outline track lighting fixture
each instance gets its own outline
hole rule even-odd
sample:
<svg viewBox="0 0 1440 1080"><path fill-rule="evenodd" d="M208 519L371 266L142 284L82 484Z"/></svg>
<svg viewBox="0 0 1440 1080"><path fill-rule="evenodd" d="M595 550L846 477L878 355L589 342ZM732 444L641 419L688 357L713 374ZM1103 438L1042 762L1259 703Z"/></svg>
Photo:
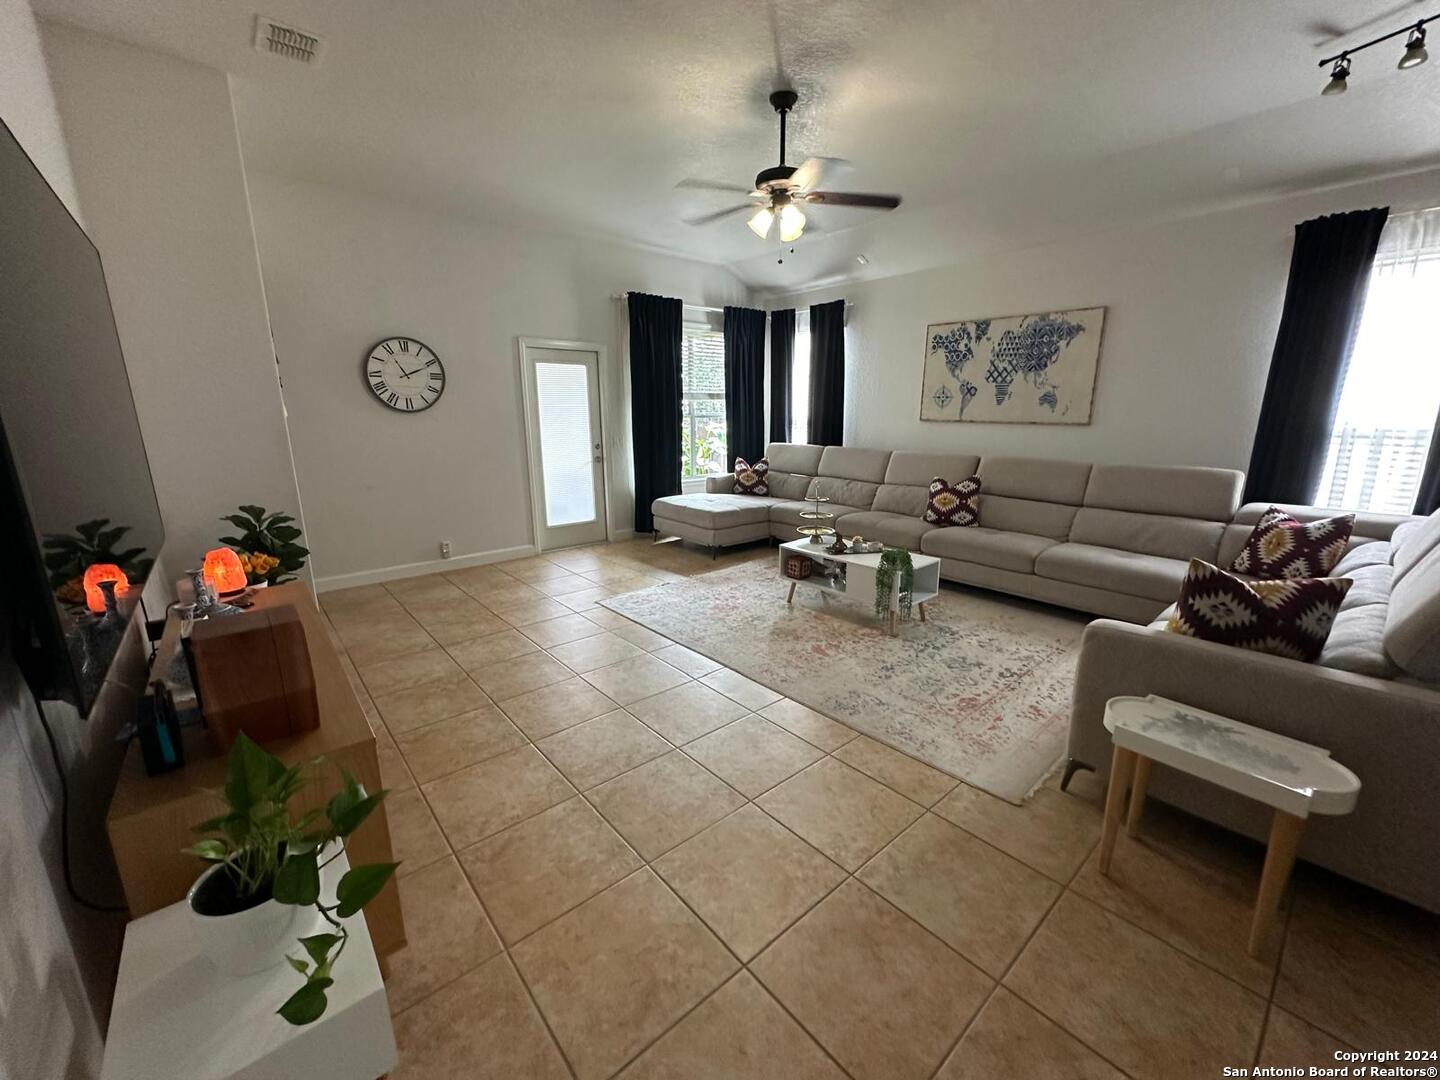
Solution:
<svg viewBox="0 0 1440 1080"><path fill-rule="evenodd" d="M1416 66L1428 60L1428 52L1425 47L1426 33L1423 25L1417 25L1411 32L1405 51L1397 66L1401 71Z"/></svg>
<svg viewBox="0 0 1440 1080"><path fill-rule="evenodd" d="M1405 49L1397 65L1400 70L1406 70L1423 64L1428 58L1428 52L1425 46L1426 34L1425 25L1440 18L1438 13L1348 49L1337 55L1321 59L1318 66L1322 67L1333 63L1330 80L1322 90L1322 94L1328 96L1345 92L1354 54L1408 32Z"/></svg>
<svg viewBox="0 0 1440 1080"><path fill-rule="evenodd" d="M1347 90L1347 81L1350 70L1351 62L1347 56L1342 55L1335 63L1331 73L1331 78L1322 91L1322 95L1331 95L1343 93Z"/></svg>

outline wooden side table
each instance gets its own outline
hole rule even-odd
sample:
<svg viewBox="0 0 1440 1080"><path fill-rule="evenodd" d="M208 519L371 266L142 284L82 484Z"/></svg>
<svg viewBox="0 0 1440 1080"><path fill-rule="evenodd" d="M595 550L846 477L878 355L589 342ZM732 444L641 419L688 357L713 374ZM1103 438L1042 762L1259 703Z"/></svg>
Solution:
<svg viewBox="0 0 1440 1080"><path fill-rule="evenodd" d="M1331 759L1328 750L1152 695L1148 697L1121 696L1107 702L1104 723L1114 744L1099 862L1100 873L1108 875L1122 816L1132 837L1138 828L1152 763L1157 761L1273 807L1274 815L1247 948L1251 956L1258 955L1269 933L1295 860L1307 817L1311 814L1343 815L1353 810L1362 784L1353 772Z"/></svg>

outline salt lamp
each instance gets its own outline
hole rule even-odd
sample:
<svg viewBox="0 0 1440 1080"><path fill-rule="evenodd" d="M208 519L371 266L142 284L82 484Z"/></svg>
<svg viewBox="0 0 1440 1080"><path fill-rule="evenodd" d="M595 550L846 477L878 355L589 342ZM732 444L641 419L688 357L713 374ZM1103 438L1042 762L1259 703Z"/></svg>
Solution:
<svg viewBox="0 0 1440 1080"><path fill-rule="evenodd" d="M208 552L204 557L203 570L206 579L219 595L229 595L244 590L248 583L246 572L238 554L232 548L222 547Z"/></svg>
<svg viewBox="0 0 1440 1080"><path fill-rule="evenodd" d="M97 563L87 568L83 577L83 584L88 611L95 613L104 613L106 609L104 597L99 585L101 581L116 581L115 589L117 596L122 596L128 591L129 585L128 578L118 565L106 563Z"/></svg>

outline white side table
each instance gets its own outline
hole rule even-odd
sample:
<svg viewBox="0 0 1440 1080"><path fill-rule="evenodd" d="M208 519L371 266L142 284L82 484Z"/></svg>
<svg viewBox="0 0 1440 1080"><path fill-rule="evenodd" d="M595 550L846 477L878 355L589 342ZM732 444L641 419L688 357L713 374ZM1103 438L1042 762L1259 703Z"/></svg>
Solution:
<svg viewBox="0 0 1440 1080"><path fill-rule="evenodd" d="M1152 762L1158 761L1275 808L1248 944L1249 954L1257 956L1269 933L1296 856L1306 820L1310 814L1344 815L1353 809L1362 783L1353 772L1331 759L1328 750L1152 695L1148 697L1121 696L1108 701L1103 722L1111 734L1114 747L1098 869L1108 875L1122 814L1126 817L1127 832L1134 836L1141 815ZM1123 805L1130 788L1128 809Z"/></svg>
<svg viewBox="0 0 1440 1080"><path fill-rule="evenodd" d="M334 972L336 982L327 992L329 1003L323 1017L309 1025L295 1028L274 1012L303 982L285 962L253 975L237 976L220 973L193 945L184 900L132 921L127 926L101 1075L102 1080L154 1080L159 1077L183 1077L187 1080L290 1080L300 1077L324 1077L328 1080L375 1080L395 1067L397 1052L385 991L363 913L344 921L351 935ZM322 892L329 897L348 866L343 853L322 871ZM320 915L301 911L290 929L296 938L322 931Z"/></svg>

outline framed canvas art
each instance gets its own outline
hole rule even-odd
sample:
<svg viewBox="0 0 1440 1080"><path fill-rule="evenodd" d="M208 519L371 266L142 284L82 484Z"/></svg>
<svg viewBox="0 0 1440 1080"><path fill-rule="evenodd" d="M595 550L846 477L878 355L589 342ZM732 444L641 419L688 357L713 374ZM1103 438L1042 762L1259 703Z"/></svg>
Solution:
<svg viewBox="0 0 1440 1080"><path fill-rule="evenodd" d="M1065 424L1089 424L1104 320L1105 307L933 324L927 327L920 420Z"/></svg>

